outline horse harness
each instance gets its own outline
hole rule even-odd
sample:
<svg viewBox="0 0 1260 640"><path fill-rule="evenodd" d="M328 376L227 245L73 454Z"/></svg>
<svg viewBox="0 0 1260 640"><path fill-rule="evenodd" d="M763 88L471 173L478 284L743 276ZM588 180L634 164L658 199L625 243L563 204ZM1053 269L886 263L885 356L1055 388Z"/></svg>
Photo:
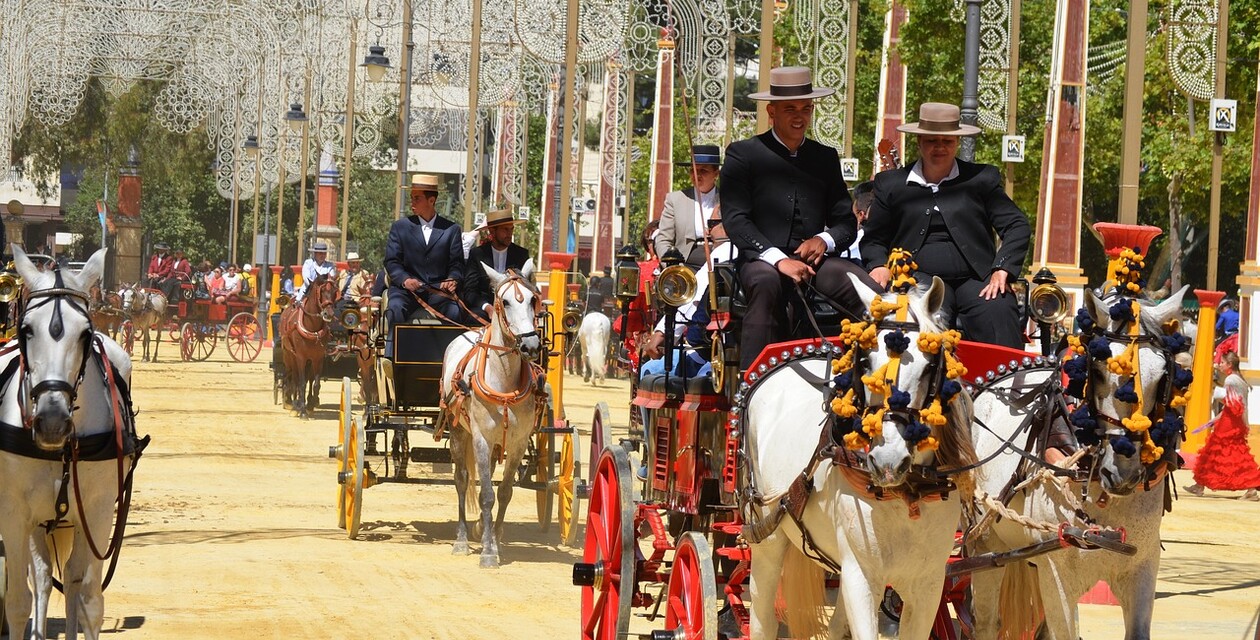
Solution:
<svg viewBox="0 0 1260 640"><path fill-rule="evenodd" d="M319 305L317 292L321 287L330 286L335 289L335 284L330 280L325 280L316 284L310 293L315 295L304 298L303 303L297 306L301 314L294 323L297 332L308 340L325 342L330 332L328 324L321 312L311 312L306 309L306 299L316 300L316 305ZM305 317L319 318L319 329L314 332L305 327L304 322Z"/></svg>
<svg viewBox="0 0 1260 640"><path fill-rule="evenodd" d="M506 354L517 351L520 341L526 338L539 336L537 330L516 334L507 332L509 325L503 301L507 288L511 287L517 302L524 302L524 294L520 288L529 289L535 293L536 308L538 304L537 291L516 271L512 270L508 279L496 289L494 314L510 343L502 346L492 344L490 326L481 329L479 339L458 363L452 375L451 388L442 400L442 408L454 416L466 415L466 399L473 394L485 403L499 406L506 422L509 410L532 396L535 402L534 424L538 424L546 409L546 393L543 383L545 371L538 363L524 358L515 391L501 392L489 387L484 379L489 352L494 351ZM439 426L434 432L434 439L441 439L446 421L439 421ZM465 378L469 363L473 363L473 371ZM506 428L503 435L506 441Z"/></svg>
<svg viewBox="0 0 1260 640"><path fill-rule="evenodd" d="M0 422L0 450L19 456L62 463L62 476L54 508L54 518L41 525L50 533L69 516L69 488L73 485L78 517L90 549L96 559L110 562L101 588L108 587L115 569L126 525L131 500L133 474L144 449L148 446L151 437L137 438L134 419L136 414L127 382L111 364L100 336L96 335L86 307L90 299L81 292L65 287L58 269L54 288L30 292L21 313L49 304L54 305L50 335L59 340L65 334L61 317L61 303L84 315L90 326L83 339L84 354L75 381L45 380L31 387L28 380L26 333L19 327L17 341L0 348L0 355L7 355L16 349L19 353L0 374L0 388L5 389L16 379L19 385L19 405L22 417L20 427ZM49 392L66 392L73 407L90 359L98 366L109 396L114 426L113 431L83 436L72 434L61 451L47 451L35 446L32 439L34 419L28 412L42 394ZM116 521L108 544L103 552L87 525L79 482L78 462L105 462L112 459L117 461L118 496ZM125 461L129 456L133 459L130 468L125 470ZM61 590L60 582L53 582Z"/></svg>

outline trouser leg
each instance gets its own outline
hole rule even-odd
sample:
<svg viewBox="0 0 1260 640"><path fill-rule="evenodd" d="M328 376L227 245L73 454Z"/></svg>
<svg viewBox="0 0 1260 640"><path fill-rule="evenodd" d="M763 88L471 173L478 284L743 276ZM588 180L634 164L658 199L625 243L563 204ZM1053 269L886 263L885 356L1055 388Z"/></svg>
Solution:
<svg viewBox="0 0 1260 640"><path fill-rule="evenodd" d="M774 266L759 260L753 260L741 266L739 271L740 279L745 295L747 310L742 322L740 348L740 369L747 369L767 344L782 340L787 328L787 317L784 292L788 286L793 286L788 278L780 274Z"/></svg>
<svg viewBox="0 0 1260 640"><path fill-rule="evenodd" d="M852 274L867 287L876 292L882 292L883 288L870 277L866 271L851 261L833 256L825 259L816 270L813 286L826 297L840 304L843 314L853 320L860 320L866 311L865 306L848 274Z"/></svg>
<svg viewBox="0 0 1260 640"><path fill-rule="evenodd" d="M1019 321L1018 306L1015 296L1010 291L992 300L986 300L979 295L981 291L988 283L978 280L967 280L956 285L955 294L958 313L967 332L966 339L1020 349L1025 345Z"/></svg>

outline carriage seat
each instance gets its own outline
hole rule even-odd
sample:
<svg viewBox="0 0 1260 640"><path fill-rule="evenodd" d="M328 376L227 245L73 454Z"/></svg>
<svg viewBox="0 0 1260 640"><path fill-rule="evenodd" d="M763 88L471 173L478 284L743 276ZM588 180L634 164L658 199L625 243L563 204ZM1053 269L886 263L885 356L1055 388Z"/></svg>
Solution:
<svg viewBox="0 0 1260 640"><path fill-rule="evenodd" d="M686 379L685 390L687 395L714 395L720 392L714 387L712 377L708 375L701 375Z"/></svg>
<svg viewBox="0 0 1260 640"><path fill-rule="evenodd" d="M683 394L684 390L684 378L677 375L671 375L667 377L663 374L652 374L643 377L640 381L639 386L645 390L654 393L667 393L677 395Z"/></svg>

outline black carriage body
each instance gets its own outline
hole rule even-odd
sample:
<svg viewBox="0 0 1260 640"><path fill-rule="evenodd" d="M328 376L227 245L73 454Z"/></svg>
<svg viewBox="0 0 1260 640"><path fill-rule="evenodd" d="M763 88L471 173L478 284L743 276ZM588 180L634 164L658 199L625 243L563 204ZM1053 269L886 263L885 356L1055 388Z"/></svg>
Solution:
<svg viewBox="0 0 1260 640"><path fill-rule="evenodd" d="M395 356L392 367L393 373L388 396L382 395L382 401L391 400L390 404L396 409L415 408L437 408L440 402L440 383L444 354L449 344L467 330L463 327L444 324L410 324L391 327L394 334Z"/></svg>

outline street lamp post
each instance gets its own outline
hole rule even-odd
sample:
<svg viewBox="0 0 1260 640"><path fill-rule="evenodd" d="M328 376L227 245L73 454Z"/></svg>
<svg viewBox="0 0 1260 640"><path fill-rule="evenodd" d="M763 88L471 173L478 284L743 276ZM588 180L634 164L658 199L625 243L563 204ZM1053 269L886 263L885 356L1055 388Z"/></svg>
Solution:
<svg viewBox="0 0 1260 640"><path fill-rule="evenodd" d="M978 97L980 30L980 10L982 0L965 0L965 21L964 82L963 93L960 107L962 124L978 125ZM960 151L958 157L969 162L974 160L975 152L975 136L967 136L962 138Z"/></svg>
<svg viewBox="0 0 1260 640"><path fill-rule="evenodd" d="M261 172L261 161L260 144L257 135L250 134L242 144L242 148L251 158L254 164L253 215L253 236L256 236L261 186L262 177ZM232 253L232 263L238 263L238 253L235 249Z"/></svg>

